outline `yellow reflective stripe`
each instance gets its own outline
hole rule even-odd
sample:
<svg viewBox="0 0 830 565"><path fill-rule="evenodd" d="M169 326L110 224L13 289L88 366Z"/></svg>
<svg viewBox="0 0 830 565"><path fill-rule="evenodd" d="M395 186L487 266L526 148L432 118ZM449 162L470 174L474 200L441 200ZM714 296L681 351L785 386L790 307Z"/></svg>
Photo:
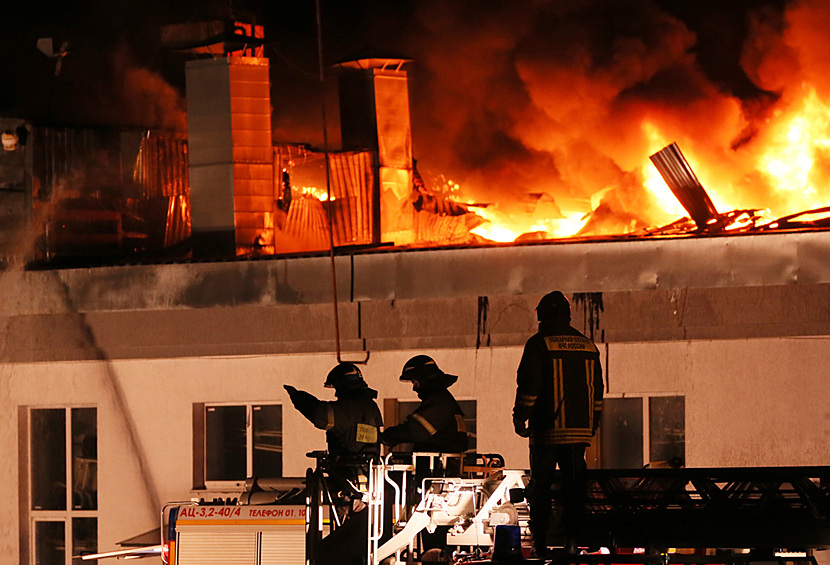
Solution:
<svg viewBox="0 0 830 565"><path fill-rule="evenodd" d="M533 395L517 394L516 405L524 407L530 407L534 405L537 398L537 396Z"/></svg>
<svg viewBox="0 0 830 565"><path fill-rule="evenodd" d="M368 424L358 423L356 429L356 441L362 443L366 443L373 444L378 442L378 432L377 427Z"/></svg>
<svg viewBox="0 0 830 565"><path fill-rule="evenodd" d="M201 526L208 525L243 525L247 526L250 525L254 526L267 525L306 525L306 519L270 519L266 520L254 519L179 519L175 523L180 526L190 526L197 525Z"/></svg>
<svg viewBox="0 0 830 565"><path fill-rule="evenodd" d="M333 408L331 406L327 406L327 423L325 429L327 431L333 428L335 424L335 420Z"/></svg>
<svg viewBox="0 0 830 565"><path fill-rule="evenodd" d="M554 379L555 389L554 404L554 410L559 410L555 423L555 428L562 428L565 424L565 411L564 392L564 384L563 359L553 359Z"/></svg>
<svg viewBox="0 0 830 565"><path fill-rule="evenodd" d="M546 346L549 351L565 351L588 352L597 352L596 346L590 339L580 336L549 336L544 338Z"/></svg>
<svg viewBox="0 0 830 565"><path fill-rule="evenodd" d="M417 421L427 430L430 435L434 435L437 431L424 417L417 413L413 413L411 417Z"/></svg>
<svg viewBox="0 0 830 565"><path fill-rule="evenodd" d="M594 361L586 358L585 363L588 395L587 402L589 406L589 425L592 425L594 417L594 403L591 401L594 397Z"/></svg>

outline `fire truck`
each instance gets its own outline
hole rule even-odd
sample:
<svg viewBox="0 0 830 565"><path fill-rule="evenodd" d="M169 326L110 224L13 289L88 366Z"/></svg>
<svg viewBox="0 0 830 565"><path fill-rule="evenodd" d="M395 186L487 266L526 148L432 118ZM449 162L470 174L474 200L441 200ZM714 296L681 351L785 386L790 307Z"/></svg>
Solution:
<svg viewBox="0 0 830 565"><path fill-rule="evenodd" d="M586 516L577 554L555 553L565 542L554 495L554 523L547 539L554 555L538 559L530 556L529 511L524 494L529 478L527 471L506 469L499 455L468 457L450 454L415 454L403 459L392 453L381 461L351 462L363 470L361 482L342 477L343 461L332 463L323 452L315 452L316 465L299 481L249 479L239 498L167 504L162 513L163 543L156 548L170 565L248 564L253 565L300 565L331 562L332 546L336 563L372 565L437 561L474 564L521 560L558 563L667 565L671 563L725 565L776 564L817 565L813 551L830 547L830 467L706 468L680 468L588 471ZM84 557L90 559L128 554L125 550Z"/></svg>

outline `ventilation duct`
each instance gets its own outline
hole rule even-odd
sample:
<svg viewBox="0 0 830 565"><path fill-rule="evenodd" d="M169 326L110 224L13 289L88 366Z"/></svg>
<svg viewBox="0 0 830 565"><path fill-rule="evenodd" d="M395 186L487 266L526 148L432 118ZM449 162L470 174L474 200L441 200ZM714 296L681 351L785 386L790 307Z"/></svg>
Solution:
<svg viewBox="0 0 830 565"><path fill-rule="evenodd" d="M269 67L267 59L254 57L220 57L187 62L186 69L189 161L191 190L191 211L194 251L197 256L225 256L256 251L273 252L274 232L274 214L273 151L271 137Z"/></svg>

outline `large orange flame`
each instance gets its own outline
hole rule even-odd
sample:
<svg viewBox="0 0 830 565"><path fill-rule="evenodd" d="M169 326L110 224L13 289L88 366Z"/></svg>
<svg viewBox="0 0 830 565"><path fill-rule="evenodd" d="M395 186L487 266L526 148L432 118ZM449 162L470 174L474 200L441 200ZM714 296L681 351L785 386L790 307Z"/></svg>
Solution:
<svg viewBox="0 0 830 565"><path fill-rule="evenodd" d="M814 88L806 86L802 98L775 112L767 121L765 132L742 153L740 166L734 170L724 169L723 164L707 162L705 154L693 150L686 153L687 157L719 212L724 213L740 208L756 208L758 204L753 195L753 186L744 179L755 179L759 185L767 187L772 198L757 216L769 219L830 205L830 103L820 98ZM524 234L538 234L540 238L563 238L578 234L601 201L601 190L591 200L591 210L562 210L562 217L539 218L531 213L513 209L509 213L496 206L474 210L487 222L472 231L477 235L498 242L514 241ZM648 160L648 156L672 142L653 121L643 121L641 128L647 150L643 155L643 164L638 172L643 186L657 203L649 218L653 226L664 225L688 215L657 171ZM749 224L747 215L738 215L735 222L726 229L739 229ZM463 190L456 183L455 190L463 195Z"/></svg>

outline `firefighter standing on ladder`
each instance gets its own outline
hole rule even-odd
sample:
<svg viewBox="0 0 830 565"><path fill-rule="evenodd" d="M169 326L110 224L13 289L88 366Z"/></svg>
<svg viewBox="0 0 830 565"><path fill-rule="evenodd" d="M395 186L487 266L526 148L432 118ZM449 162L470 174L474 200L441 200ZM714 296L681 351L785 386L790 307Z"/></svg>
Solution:
<svg viewBox="0 0 830 565"><path fill-rule="evenodd" d="M406 362L402 370L400 381L410 381L421 402L414 412L402 423L386 429L382 436L384 445L393 446L403 443L413 443L413 451L426 452L462 453L467 450L468 440L464 420L464 413L448 388L455 383L458 377L444 373L430 356L418 355Z"/></svg>
<svg viewBox="0 0 830 565"><path fill-rule="evenodd" d="M306 392L289 385L284 385L294 406L316 427L325 430L329 455L335 457L352 456L356 455L379 456L380 430L382 426L382 417L376 402L377 391L369 388L357 366L352 363L341 362L328 373L324 386L335 390L336 401L323 401Z"/></svg>
<svg viewBox="0 0 830 565"><path fill-rule="evenodd" d="M284 385L295 408L301 413L317 428L326 430L328 452L326 464L330 485L337 493L337 513L344 518L343 524L321 541L315 560L316 565L349 565L362 563L365 550L368 519L368 511L359 494L360 479L369 473L365 463L370 459L378 459L380 452L380 434L382 426L382 417L376 402L377 391L369 388L357 366L352 363L341 362L328 373L324 386L335 390L336 401L323 401L306 392L289 385Z"/></svg>
<svg viewBox="0 0 830 565"><path fill-rule="evenodd" d="M583 521L585 498L585 450L599 426L603 395L603 381L598 349L593 342L570 325L571 314L569 301L561 292L555 291L543 296L536 309L539 324L538 332L527 340L517 372L517 390L513 413L514 429L519 436L529 437L531 482L528 486L528 499L530 506L530 526L536 555L543 558L547 552L547 534L550 526L552 487L555 469L559 466L563 480L562 487L563 523L566 536L565 550L569 553L576 553L576 537Z"/></svg>

